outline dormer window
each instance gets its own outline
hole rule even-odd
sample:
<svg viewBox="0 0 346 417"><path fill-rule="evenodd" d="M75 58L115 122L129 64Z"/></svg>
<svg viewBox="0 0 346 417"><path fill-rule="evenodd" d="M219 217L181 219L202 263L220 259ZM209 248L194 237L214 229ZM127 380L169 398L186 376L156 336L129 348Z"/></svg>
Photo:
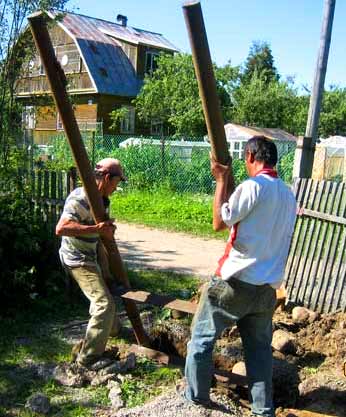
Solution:
<svg viewBox="0 0 346 417"><path fill-rule="evenodd" d="M157 68L157 61L159 54L158 52L148 51L146 53L145 68L145 72L146 74L150 74L154 72Z"/></svg>

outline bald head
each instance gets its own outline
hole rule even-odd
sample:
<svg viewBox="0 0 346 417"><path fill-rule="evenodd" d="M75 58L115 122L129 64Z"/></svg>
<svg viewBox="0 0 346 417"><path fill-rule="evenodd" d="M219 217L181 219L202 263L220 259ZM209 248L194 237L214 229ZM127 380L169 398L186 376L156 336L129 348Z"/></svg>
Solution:
<svg viewBox="0 0 346 417"><path fill-rule="evenodd" d="M122 167L120 161L116 159L112 158L105 158L97 162L97 163L95 167L95 174L99 176L103 176L107 174L110 174L110 176L116 176L120 177L120 179L124 181L127 179L124 175Z"/></svg>

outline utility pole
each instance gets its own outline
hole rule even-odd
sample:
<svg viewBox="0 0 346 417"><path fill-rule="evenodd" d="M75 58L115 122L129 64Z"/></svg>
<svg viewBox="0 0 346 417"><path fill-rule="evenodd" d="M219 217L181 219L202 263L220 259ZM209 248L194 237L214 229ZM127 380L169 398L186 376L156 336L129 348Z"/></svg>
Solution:
<svg viewBox="0 0 346 417"><path fill-rule="evenodd" d="M315 72L314 82L310 100L309 110L305 136L298 139L297 147L295 157L293 177L307 178L311 177L314 156L315 146L317 140L319 119L323 94L326 73L329 53L336 0L325 0L319 51Z"/></svg>

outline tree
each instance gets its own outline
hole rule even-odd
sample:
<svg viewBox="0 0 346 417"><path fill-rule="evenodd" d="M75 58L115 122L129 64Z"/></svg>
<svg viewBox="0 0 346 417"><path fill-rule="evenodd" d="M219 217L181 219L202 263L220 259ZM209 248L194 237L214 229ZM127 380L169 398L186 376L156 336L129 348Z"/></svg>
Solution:
<svg viewBox="0 0 346 417"><path fill-rule="evenodd" d="M234 93L234 105L232 115L232 120L237 123L252 126L282 128L291 132L294 125L294 118L297 102L296 103L297 92L291 85L286 82L281 82L274 80L268 82L264 79L255 74L248 83L243 83L238 87Z"/></svg>
<svg viewBox="0 0 346 417"><path fill-rule="evenodd" d="M200 136L206 134L206 128L203 114L201 101L199 95L197 82L194 71L191 55L185 54L177 54L173 56L161 54L158 59L158 67L153 73L145 78L144 83L139 95L134 101L138 117L143 120L159 120L177 135ZM221 107L225 116L229 110L231 101L229 92L232 88L232 84L237 78L238 70L228 64L222 70L215 67L216 74L219 78L217 84Z"/></svg>
<svg viewBox="0 0 346 417"><path fill-rule="evenodd" d="M15 100L15 83L19 76L23 63L27 61L27 57L33 53L34 48L32 38L29 31L23 31L26 21L26 17L36 10L40 9L45 10L52 8L64 9L67 0L10 0L1 3L0 26L1 33L0 42L0 163L3 165L8 160L11 149L15 149L15 147L21 134L21 114L19 106Z"/></svg>
<svg viewBox="0 0 346 417"><path fill-rule="evenodd" d="M274 65L274 60L270 46L267 42L254 41L251 46L250 49L241 78L242 83L248 83L251 81L252 77L256 75L256 77L262 79L266 84L273 80L279 81L279 75L275 66Z"/></svg>
<svg viewBox="0 0 346 417"><path fill-rule="evenodd" d="M325 138L329 136L335 135L339 135L346 136L346 88L335 87L331 87L331 91L325 91L323 98L318 133L319 131L319 136Z"/></svg>

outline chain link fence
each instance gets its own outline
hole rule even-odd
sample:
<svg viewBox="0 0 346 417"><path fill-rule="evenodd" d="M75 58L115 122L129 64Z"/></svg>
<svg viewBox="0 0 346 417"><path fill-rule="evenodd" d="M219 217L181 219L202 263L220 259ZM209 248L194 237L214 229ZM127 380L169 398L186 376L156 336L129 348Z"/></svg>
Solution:
<svg viewBox="0 0 346 417"><path fill-rule="evenodd" d="M99 160L106 157L118 158L124 166L128 181L125 186L129 189L152 189L156 187L166 187L174 192L185 193L195 193L212 194L215 186L213 177L211 176L209 159L210 145L204 138L181 138L165 137L160 139L151 137L137 137L121 135L96 135L91 132L82 135L89 158L93 166ZM68 143L64 135L60 134L52 139L44 148L38 148L36 152L36 163L43 165L46 169L65 170L71 167L74 163ZM292 181L292 174L295 146L295 142L288 142L276 141L279 158L277 166L280 177L289 185ZM247 178L244 157L244 145L247 141L240 141L229 148L233 159L233 173L237 184Z"/></svg>

